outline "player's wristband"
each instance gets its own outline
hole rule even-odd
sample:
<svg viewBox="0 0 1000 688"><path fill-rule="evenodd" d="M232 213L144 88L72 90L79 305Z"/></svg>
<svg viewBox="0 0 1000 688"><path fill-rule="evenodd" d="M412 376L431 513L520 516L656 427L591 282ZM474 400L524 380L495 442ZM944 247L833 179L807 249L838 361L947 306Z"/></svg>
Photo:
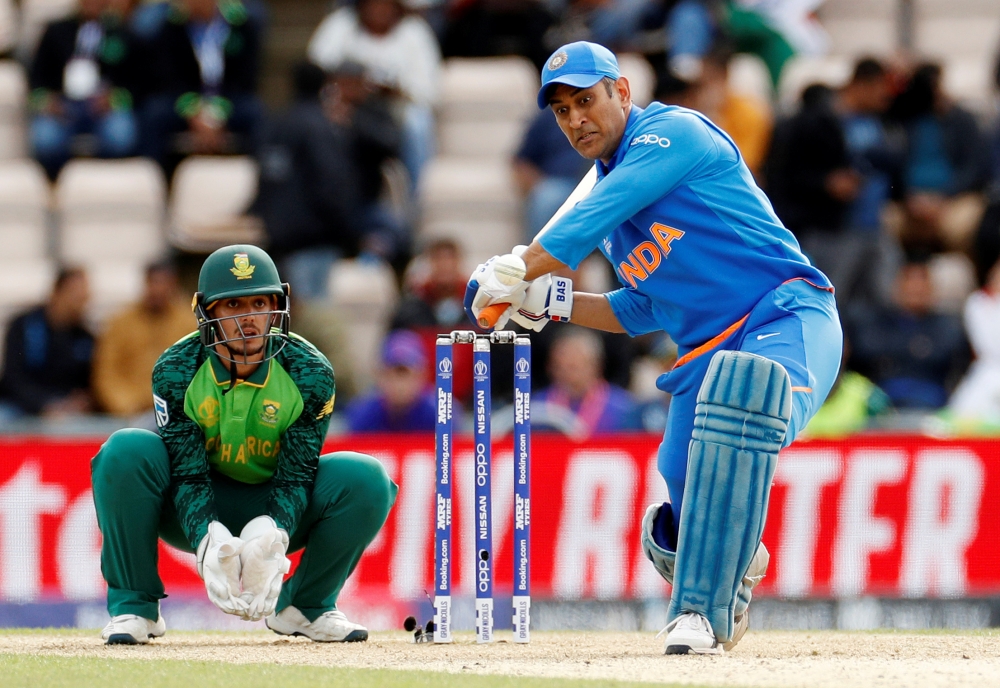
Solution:
<svg viewBox="0 0 1000 688"><path fill-rule="evenodd" d="M565 277L553 276L549 294L547 313L548 319L559 322L569 322L571 318L573 303L573 280Z"/></svg>

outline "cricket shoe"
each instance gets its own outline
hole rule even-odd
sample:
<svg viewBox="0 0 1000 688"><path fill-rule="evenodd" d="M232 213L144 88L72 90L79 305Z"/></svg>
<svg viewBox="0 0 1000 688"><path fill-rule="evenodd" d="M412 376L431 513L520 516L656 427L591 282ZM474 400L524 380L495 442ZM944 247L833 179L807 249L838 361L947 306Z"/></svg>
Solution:
<svg viewBox="0 0 1000 688"><path fill-rule="evenodd" d="M154 621L132 614L114 616L103 630L101 636L107 645L115 645L119 644L128 645L144 644L148 643L150 638L159 637L165 635L166 627L161 615Z"/></svg>
<svg viewBox="0 0 1000 688"><path fill-rule="evenodd" d="M717 640L715 634L709 621L700 614L689 612L679 616L669 623L663 631L667 631L665 654L723 654L724 650Z"/></svg>
<svg viewBox="0 0 1000 688"><path fill-rule="evenodd" d="M288 606L280 612L265 618L265 625L276 633L282 635L305 636L316 642L361 642L368 640L368 630L362 626L349 621L342 611L336 610L326 612L311 623L295 606Z"/></svg>
<svg viewBox="0 0 1000 688"><path fill-rule="evenodd" d="M752 559L747 572L741 582L749 593L759 584L765 575L769 564L769 552L761 542ZM739 643L749 627L749 602L743 613L735 616L732 638L723 645L725 651L729 652Z"/></svg>

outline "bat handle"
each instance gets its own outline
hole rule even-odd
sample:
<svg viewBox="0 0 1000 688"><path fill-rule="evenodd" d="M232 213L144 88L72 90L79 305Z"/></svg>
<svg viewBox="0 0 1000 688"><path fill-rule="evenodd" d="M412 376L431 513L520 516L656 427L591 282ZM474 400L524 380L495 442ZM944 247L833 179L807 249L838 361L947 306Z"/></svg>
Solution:
<svg viewBox="0 0 1000 688"><path fill-rule="evenodd" d="M490 329L494 327L502 315L511 305L510 303L498 303L486 307L481 312L478 318L478 323L481 328L486 329Z"/></svg>

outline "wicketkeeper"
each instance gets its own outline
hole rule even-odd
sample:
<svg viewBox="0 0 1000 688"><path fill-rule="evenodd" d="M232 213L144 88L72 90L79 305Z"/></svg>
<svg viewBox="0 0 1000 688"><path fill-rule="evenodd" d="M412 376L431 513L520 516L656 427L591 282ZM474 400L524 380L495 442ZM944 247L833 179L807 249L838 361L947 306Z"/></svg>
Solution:
<svg viewBox="0 0 1000 688"><path fill-rule="evenodd" d="M101 634L107 644L137 644L165 634L158 601L166 596L157 569L158 539L197 556L197 567L211 601L224 612L252 621L264 619L267 627L282 635L304 635L316 641L350 642L367 640L368 632L337 609L338 595L366 548L382 528L398 490L376 459L353 451L320 455L335 397L334 373L327 359L305 340L289 332L288 292L268 254L254 246L228 246L210 255L203 264L193 304L198 330L170 347L158 360L153 373L154 406L159 434L137 429L118 430L106 441L92 463L93 492L102 540L101 565L108 587L108 609L112 618ZM289 568L287 553L305 548L296 574L282 583Z"/></svg>

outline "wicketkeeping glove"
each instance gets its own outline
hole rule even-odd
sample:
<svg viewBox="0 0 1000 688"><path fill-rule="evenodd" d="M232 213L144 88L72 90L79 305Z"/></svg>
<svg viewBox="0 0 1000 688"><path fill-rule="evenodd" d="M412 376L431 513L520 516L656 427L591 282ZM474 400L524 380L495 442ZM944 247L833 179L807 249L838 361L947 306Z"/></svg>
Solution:
<svg viewBox="0 0 1000 688"><path fill-rule="evenodd" d="M541 330L549 320L568 322L572 313L573 301L573 279L546 274L536 279L529 284L522 302L518 310L510 316L511 320L523 327L537 332Z"/></svg>
<svg viewBox="0 0 1000 688"><path fill-rule="evenodd" d="M229 614L244 615L248 606L239 596L241 567L240 556L244 543L240 538L234 537L222 523L214 521L208 525L208 532L199 545L197 553L197 567L198 573L205 583L209 599L222 611Z"/></svg>
<svg viewBox="0 0 1000 688"><path fill-rule="evenodd" d="M287 532L279 528L271 517L265 515L252 519L243 529L240 536L244 543L240 558L242 566L242 591L241 599L246 605L246 610L243 616L246 620L255 621L270 615L275 611L284 576L290 570L290 560L285 556L290 541Z"/></svg>

